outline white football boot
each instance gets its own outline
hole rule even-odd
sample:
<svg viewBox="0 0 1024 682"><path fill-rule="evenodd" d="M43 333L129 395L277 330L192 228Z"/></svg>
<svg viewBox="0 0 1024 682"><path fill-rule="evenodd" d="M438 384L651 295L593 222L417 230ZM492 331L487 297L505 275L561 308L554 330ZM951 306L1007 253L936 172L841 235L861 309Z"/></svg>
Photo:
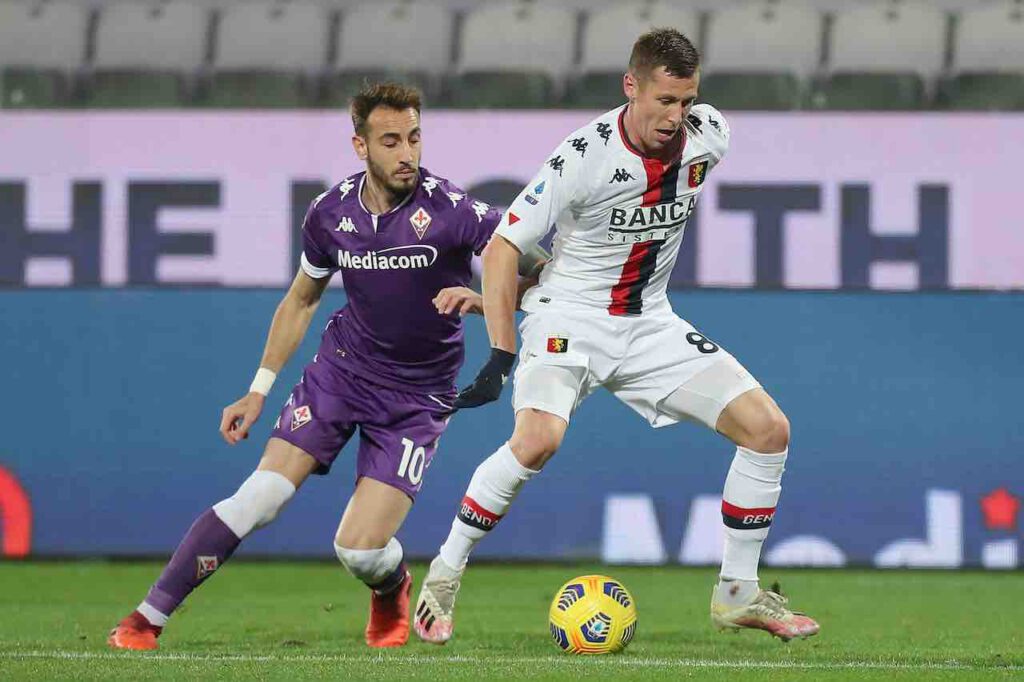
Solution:
<svg viewBox="0 0 1024 682"><path fill-rule="evenodd" d="M711 605L711 618L713 625L722 631L737 631L744 628L764 630L784 641L788 641L795 638L806 638L817 634L820 628L817 622L804 614L792 611L787 607L788 599L781 595L778 585L774 584L771 590L759 590L756 596L748 604L736 605L728 604L719 599L719 584L713 589Z"/></svg>
<svg viewBox="0 0 1024 682"><path fill-rule="evenodd" d="M427 575L422 584L413 620L414 631L423 641L440 645L445 644L452 636L454 627L453 618L455 599L459 589L462 573L451 568L438 556L432 561Z"/></svg>

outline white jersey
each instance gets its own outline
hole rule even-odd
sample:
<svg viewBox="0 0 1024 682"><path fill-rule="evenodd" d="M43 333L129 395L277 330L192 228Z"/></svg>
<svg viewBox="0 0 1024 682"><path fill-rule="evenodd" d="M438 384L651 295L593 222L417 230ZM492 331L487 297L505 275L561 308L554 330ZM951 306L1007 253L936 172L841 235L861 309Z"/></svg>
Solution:
<svg viewBox="0 0 1024 682"><path fill-rule="evenodd" d="M566 306L599 308L614 316L637 315L669 309L666 291L687 223L708 173L723 157L729 144L729 128L723 116L709 104L694 105L683 126L684 139L678 157L671 163L645 157L627 139L623 121L626 105L606 113L568 136L509 207L496 232L526 253L555 226L552 260L542 271L540 285L527 291L522 308L529 312Z"/></svg>

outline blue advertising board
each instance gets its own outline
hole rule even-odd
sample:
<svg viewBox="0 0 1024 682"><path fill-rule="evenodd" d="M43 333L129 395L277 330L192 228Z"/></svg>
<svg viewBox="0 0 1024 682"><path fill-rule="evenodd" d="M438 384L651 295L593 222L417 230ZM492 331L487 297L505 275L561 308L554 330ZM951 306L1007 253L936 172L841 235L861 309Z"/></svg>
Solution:
<svg viewBox="0 0 1024 682"><path fill-rule="evenodd" d="M1024 494L1024 428L1019 397L1024 371L1024 295L989 293L904 294L717 290L672 292L675 310L737 356L775 397L793 423L792 445L780 505L764 557L773 564L1015 567L1020 543L1019 500ZM248 389L280 291L207 289L169 290L108 290L14 290L0 292L0 400L6 420L0 440L0 535L7 555L167 555L196 515L233 491L255 465L279 406L313 352L329 308L342 305L343 295L331 289L306 340L279 380L251 439L231 449L217 435L221 409ZM724 439L690 424L655 430L608 394L597 393L576 414L562 450L526 489L500 528L481 545L477 557L525 559L601 558L615 562L714 563L720 552L719 494L734 449ZM410 556L431 557L445 536L472 470L512 432L508 390L500 402L454 417L400 537ZM353 446L348 447L328 477L311 479L275 523L246 540L241 555L331 556L334 531L354 482ZM480 317L468 320L468 354L461 381L471 378L489 346Z"/></svg>

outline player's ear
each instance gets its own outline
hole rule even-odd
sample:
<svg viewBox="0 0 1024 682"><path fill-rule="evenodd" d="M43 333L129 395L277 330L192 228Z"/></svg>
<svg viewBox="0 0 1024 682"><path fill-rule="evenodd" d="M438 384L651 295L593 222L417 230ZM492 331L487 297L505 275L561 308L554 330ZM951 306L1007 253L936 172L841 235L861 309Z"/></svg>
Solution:
<svg viewBox="0 0 1024 682"><path fill-rule="evenodd" d="M635 76L631 71L627 71L623 77L623 88L625 96L630 102L634 102L636 98L636 94L638 87L637 81Z"/></svg>
<svg viewBox="0 0 1024 682"><path fill-rule="evenodd" d="M364 138L358 135L353 135L352 141L353 148L360 160L365 161L367 157L367 146Z"/></svg>

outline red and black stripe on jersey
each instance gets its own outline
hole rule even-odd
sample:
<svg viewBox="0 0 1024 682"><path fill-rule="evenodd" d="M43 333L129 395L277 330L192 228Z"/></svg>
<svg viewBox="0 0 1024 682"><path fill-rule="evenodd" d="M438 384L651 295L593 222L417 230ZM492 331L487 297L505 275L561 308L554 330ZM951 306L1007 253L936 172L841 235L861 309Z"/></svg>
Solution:
<svg viewBox="0 0 1024 682"><path fill-rule="evenodd" d="M643 292L650 280L656 268L658 254L665 242L661 240L638 243L633 246L624 266L618 282L612 289L611 300L608 310L611 315L620 316L641 314ZM643 157L643 163L647 177L647 187L642 199L641 207L647 207L665 203L671 203L676 199L678 177L680 170L680 160L676 161L667 167L659 160ZM623 138L627 145L631 145L623 130Z"/></svg>

